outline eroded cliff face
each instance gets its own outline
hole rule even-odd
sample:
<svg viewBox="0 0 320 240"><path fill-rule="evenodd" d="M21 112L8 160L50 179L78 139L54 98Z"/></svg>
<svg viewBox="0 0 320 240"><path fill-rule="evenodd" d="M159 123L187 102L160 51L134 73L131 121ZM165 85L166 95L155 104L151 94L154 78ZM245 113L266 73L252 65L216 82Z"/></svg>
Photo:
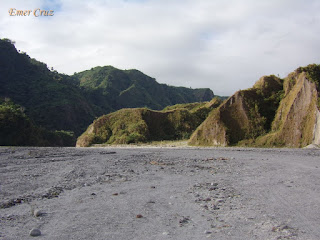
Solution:
<svg viewBox="0 0 320 240"><path fill-rule="evenodd" d="M121 109L121 110L103 116L95 120L82 135L78 138L76 146L79 147L87 147L96 144L125 144L147 142L152 141L188 139L191 134L200 124L207 117L210 110L218 105L221 101L213 99L211 102L205 103L199 103L189 104L193 106L193 108L189 110L186 106L173 106L174 108L170 110L156 111L144 108Z"/></svg>
<svg viewBox="0 0 320 240"><path fill-rule="evenodd" d="M228 145L227 136L227 131L226 127L221 119L221 109L219 108L217 109L212 111L210 115L208 117L196 130L191 136L189 143L191 145L195 145L216 146L226 146ZM230 99L226 100L229 101Z"/></svg>
<svg viewBox="0 0 320 240"><path fill-rule="evenodd" d="M320 103L318 94L320 74L320 65L313 64L303 68L299 68L283 80L274 76L269 76L260 78L251 89L238 91L215 110L208 117L197 129L190 138L189 145L229 146L227 145L263 146L269 146L303 147L312 144L320 145L320 116L319 107Z"/></svg>
<svg viewBox="0 0 320 240"><path fill-rule="evenodd" d="M198 128L191 137L189 141L190 145L224 146L235 144L244 139L254 137L256 131L260 133L264 128L265 120L259 112L257 103L255 100L257 95L254 90L246 90L237 92L223 103L220 107L212 112L209 116Z"/></svg>
<svg viewBox="0 0 320 240"><path fill-rule="evenodd" d="M316 119L314 127L313 136L312 143L318 145L320 145L320 112L317 108L316 115Z"/></svg>
<svg viewBox="0 0 320 240"><path fill-rule="evenodd" d="M189 143L191 145L224 146L236 144L245 139L253 139L265 133L270 125L269 119L270 105L273 105L272 100L269 99L272 94L281 90L282 88L282 83L280 79L274 76L268 76L266 77L262 77L251 89L239 91L229 98L219 107L211 113L208 117L197 129L190 138ZM265 106L267 103L268 107Z"/></svg>
<svg viewBox="0 0 320 240"><path fill-rule="evenodd" d="M285 96L282 100L275 116L272 126L272 131L267 135L257 139L256 145L298 147L303 147L312 143L319 144L320 127L319 122L319 111L317 107L318 94L315 82L311 82L307 77L306 72L299 73L295 72L287 77L284 84L285 88Z"/></svg>

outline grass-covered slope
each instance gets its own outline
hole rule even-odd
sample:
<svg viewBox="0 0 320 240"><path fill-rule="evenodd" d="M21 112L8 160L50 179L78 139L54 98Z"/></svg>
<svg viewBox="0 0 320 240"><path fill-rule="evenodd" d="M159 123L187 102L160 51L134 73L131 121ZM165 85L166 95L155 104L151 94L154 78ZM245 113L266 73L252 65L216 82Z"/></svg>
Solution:
<svg viewBox="0 0 320 240"><path fill-rule="evenodd" d="M220 103L220 100L214 99L212 102L177 105L173 107L168 107L170 110L154 111L146 108L124 109L103 116L95 120L88 128L78 139L77 146L82 147L86 147L95 144L100 144L104 143L109 144L124 144L164 140L175 140L188 139L197 126L205 119L210 111Z"/></svg>
<svg viewBox="0 0 320 240"><path fill-rule="evenodd" d="M222 102L222 100L218 97L216 97L211 100L212 101L206 102L198 102L182 104L177 104L165 107L162 111L166 111L178 109L186 109L192 112L195 112L201 109L203 110L201 111L207 111L207 110L211 111L211 109L218 107Z"/></svg>

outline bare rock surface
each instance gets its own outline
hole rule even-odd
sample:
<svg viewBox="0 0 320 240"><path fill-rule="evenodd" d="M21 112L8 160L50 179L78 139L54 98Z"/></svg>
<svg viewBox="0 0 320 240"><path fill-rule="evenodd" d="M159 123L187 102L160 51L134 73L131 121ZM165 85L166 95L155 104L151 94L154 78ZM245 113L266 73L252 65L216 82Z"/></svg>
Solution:
<svg viewBox="0 0 320 240"><path fill-rule="evenodd" d="M193 148L24 148L0 147L0 239L10 240L17 239L35 239L29 235L30 229L38 229L42 232L38 239L57 239L61 240L78 239L163 239L282 239L315 240L320 239L320 171L320 150L314 149ZM41 209L43 214L34 217L34 209Z"/></svg>

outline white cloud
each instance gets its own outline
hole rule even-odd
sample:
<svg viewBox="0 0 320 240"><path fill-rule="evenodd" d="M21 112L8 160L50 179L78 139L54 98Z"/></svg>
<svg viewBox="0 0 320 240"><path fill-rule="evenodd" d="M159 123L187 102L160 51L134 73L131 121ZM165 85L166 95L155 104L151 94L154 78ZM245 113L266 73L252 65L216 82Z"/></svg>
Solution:
<svg viewBox="0 0 320 240"><path fill-rule="evenodd" d="M311 63L319 63L320 38L319 1L313 0L270 0L266 1L240 0L221 1L217 0L184 1L178 0L132 0L124 1L114 0L104 1L100 0L90 1L33 0L29 1L16 0L1 3L3 13L0 14L0 37L15 39L17 48L27 52L31 56L46 63L61 72L70 74L88 69L98 65L111 65L123 69L136 68L164 83L189 87L210 87L216 94L229 95L238 90L250 87L261 75L279 74L283 77L297 67ZM52 8L56 11L54 17L11 17L7 11L13 7L19 9Z"/></svg>

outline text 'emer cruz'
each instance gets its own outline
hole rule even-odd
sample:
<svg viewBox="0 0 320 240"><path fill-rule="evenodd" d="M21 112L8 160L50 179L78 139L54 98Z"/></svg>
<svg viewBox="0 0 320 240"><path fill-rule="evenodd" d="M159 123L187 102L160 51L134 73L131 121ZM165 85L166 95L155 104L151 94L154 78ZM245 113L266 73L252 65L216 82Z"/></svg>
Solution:
<svg viewBox="0 0 320 240"><path fill-rule="evenodd" d="M32 10L18 10L14 8L10 8L9 11L9 15L12 16L30 16L31 11L35 17L44 16L52 16L54 15L54 11L52 10L42 10L39 8Z"/></svg>

